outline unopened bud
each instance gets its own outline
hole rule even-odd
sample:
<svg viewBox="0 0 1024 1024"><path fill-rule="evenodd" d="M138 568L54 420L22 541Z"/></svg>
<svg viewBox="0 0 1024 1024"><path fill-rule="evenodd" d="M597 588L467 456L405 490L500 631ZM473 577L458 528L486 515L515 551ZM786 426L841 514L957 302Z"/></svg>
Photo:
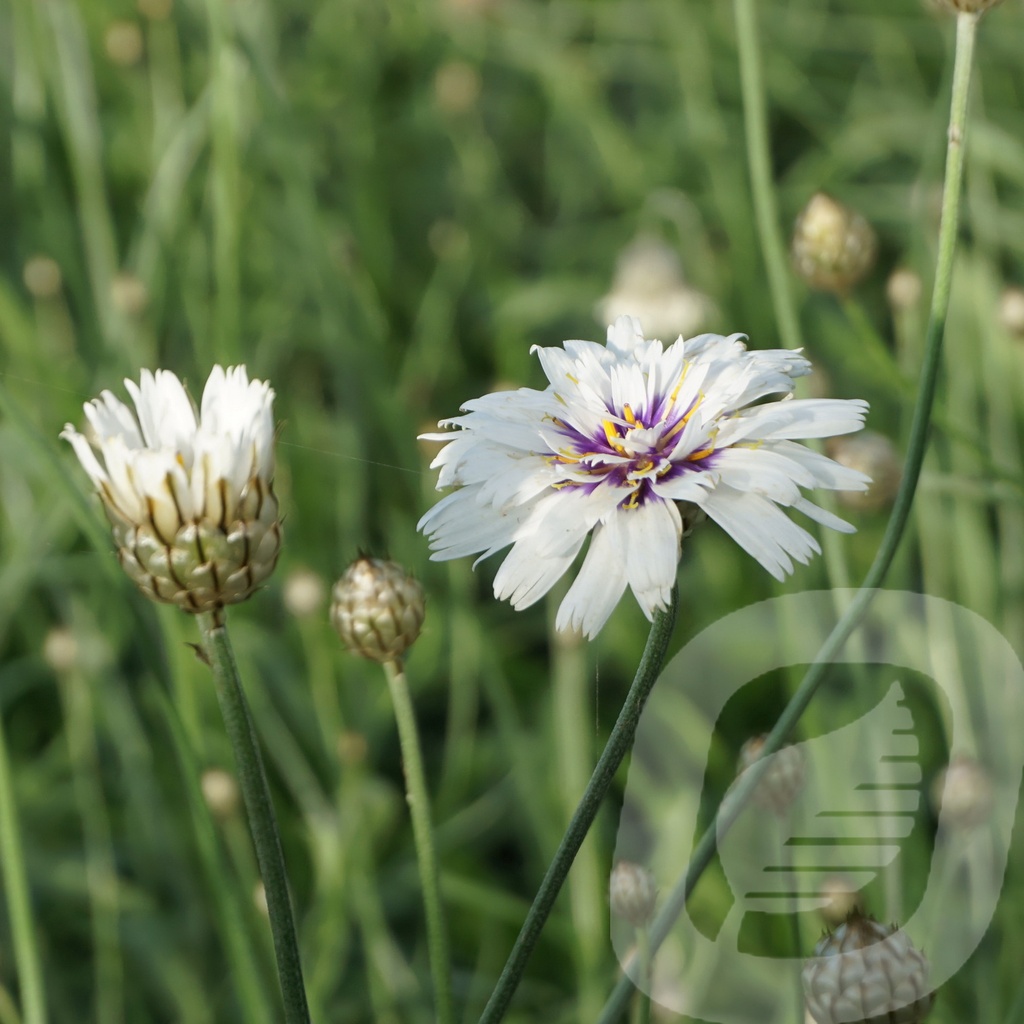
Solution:
<svg viewBox="0 0 1024 1024"><path fill-rule="evenodd" d="M326 587L320 576L311 570L300 568L291 572L285 580L283 591L283 602L288 612L297 618L308 618L318 613L326 598Z"/></svg>
<svg viewBox="0 0 1024 1024"><path fill-rule="evenodd" d="M972 827L983 823L989 818L994 802L992 782L985 768L973 758L962 755L957 755L952 758L947 767L936 776L931 791L932 802L944 825L955 829Z"/></svg>
<svg viewBox="0 0 1024 1024"><path fill-rule="evenodd" d="M62 285L62 274L59 266L52 258L42 255L37 255L30 258L25 264L23 270L23 281L26 288L34 299L49 299L54 298L60 293Z"/></svg>
<svg viewBox="0 0 1024 1024"><path fill-rule="evenodd" d="M221 768L210 768L203 772L200 781L203 798L214 817L224 820L231 817L238 811L240 796L238 785L233 775Z"/></svg>
<svg viewBox="0 0 1024 1024"><path fill-rule="evenodd" d="M863 473L871 478L871 483L866 491L840 491L837 499L847 507L865 511L876 511L889 507L895 498L902 481L902 460L896 446L887 436L871 431L865 431L855 436L844 436L828 445L828 452L831 458L842 465Z"/></svg>
<svg viewBox="0 0 1024 1024"><path fill-rule="evenodd" d="M885 926L855 911L846 921L818 942L812 958L805 962L802 979L808 1010L818 1024L918 1024L926 1018L934 1000L934 993L928 983L929 966L924 954L914 947L904 931L894 926Z"/></svg>
<svg viewBox="0 0 1024 1024"><path fill-rule="evenodd" d="M141 14L152 21L163 21L170 17L173 7L174 0L137 0L137 8Z"/></svg>
<svg viewBox="0 0 1024 1024"><path fill-rule="evenodd" d="M253 895L253 904L261 915L269 918L269 909L265 884L261 881L254 886Z"/></svg>
<svg viewBox="0 0 1024 1024"><path fill-rule="evenodd" d="M901 311L912 309L919 303L923 289L921 278L916 272L905 268L894 270L887 282L886 292L889 303L894 310Z"/></svg>
<svg viewBox="0 0 1024 1024"><path fill-rule="evenodd" d="M955 13L982 14L1002 1L1000 0L939 0L939 6L950 12Z"/></svg>
<svg viewBox="0 0 1024 1024"><path fill-rule="evenodd" d="M138 25L131 21L120 20L110 23L104 35L104 46L108 57L113 63L123 67L129 67L139 62L143 53L143 37Z"/></svg>
<svg viewBox="0 0 1024 1024"><path fill-rule="evenodd" d="M128 272L121 272L112 279L110 287L112 305L121 313L130 317L136 317L142 314L149 304L149 292L144 282L132 273Z"/></svg>
<svg viewBox="0 0 1024 1024"><path fill-rule="evenodd" d="M1009 287L1001 295L999 305L999 319L1002 326L1007 332L1018 338L1024 338L1024 289L1017 287Z"/></svg>
<svg viewBox="0 0 1024 1024"><path fill-rule="evenodd" d="M368 751L368 743L366 737L361 733L351 730L341 732L337 740L337 752L340 763L347 767L355 767L365 762Z"/></svg>
<svg viewBox="0 0 1024 1024"><path fill-rule="evenodd" d="M641 865L629 861L621 860L616 863L610 876L609 891L610 905L613 913L636 927L642 927L648 923L652 917L657 896L657 890L654 879L650 871Z"/></svg>
<svg viewBox="0 0 1024 1024"><path fill-rule="evenodd" d="M393 562L363 557L351 565L334 585L331 619L342 641L349 650L363 657L383 663L400 660L419 635L425 617L425 598L423 589L419 582L401 566Z"/></svg>
<svg viewBox="0 0 1024 1024"><path fill-rule="evenodd" d="M821 910L822 915L829 924L835 926L846 920L860 905L859 891L854 887L849 878L841 875L835 875L824 879L818 894L822 903Z"/></svg>
<svg viewBox="0 0 1024 1024"><path fill-rule="evenodd" d="M434 93L437 106L443 113L456 115L466 113L476 105L481 91L481 80L478 71L471 65L463 61L451 61L442 65L437 71L434 81Z"/></svg>
<svg viewBox="0 0 1024 1024"><path fill-rule="evenodd" d="M804 761L800 749L794 745L786 745L770 757L770 762L751 798L755 804L780 814L787 810L803 787L805 775ZM746 741L741 749L737 767L737 776L741 775L761 758L767 734L762 734Z"/></svg>
<svg viewBox="0 0 1024 1024"><path fill-rule="evenodd" d="M808 285L815 289L845 294L868 273L874 262L877 246L876 233L862 215L823 193L818 193L813 196L797 219L792 242L792 256L795 268Z"/></svg>

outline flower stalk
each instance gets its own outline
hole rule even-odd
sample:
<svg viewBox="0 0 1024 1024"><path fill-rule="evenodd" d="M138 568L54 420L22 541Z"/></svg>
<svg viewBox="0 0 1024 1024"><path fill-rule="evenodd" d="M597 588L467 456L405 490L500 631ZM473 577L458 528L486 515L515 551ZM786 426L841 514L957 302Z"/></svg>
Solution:
<svg viewBox="0 0 1024 1024"><path fill-rule="evenodd" d="M0 722L0 863L10 919L11 934L21 998L21 1018L24 1024L45 1024L47 1017L45 990L38 946L32 914L30 893L24 858L20 823L16 806L4 731Z"/></svg>
<svg viewBox="0 0 1024 1024"><path fill-rule="evenodd" d="M451 959L440 894L440 883L427 787L414 711L405 674L399 661L390 660L383 663L397 722L409 808L412 821L426 919L429 956L434 992L437 1024L451 1024L455 1021L451 981Z"/></svg>
<svg viewBox="0 0 1024 1024"><path fill-rule="evenodd" d="M264 885L284 1008L285 1024L311 1024L302 973L300 957L280 838L255 729L244 694L223 618L223 611L201 613L198 617L204 653L213 672L219 704L236 760L241 788L261 876Z"/></svg>
<svg viewBox="0 0 1024 1024"><path fill-rule="evenodd" d="M824 680L826 669L860 622L887 573L907 525L924 458L936 388L950 294L960 208L968 98L978 14L961 12L957 18L957 35L936 272L916 404L912 420L902 481L877 554L857 594L832 630L798 688L765 741L761 761L754 764L734 789L728 808L722 808L697 845L686 871L651 927L651 951L654 956L715 853L719 838L724 835L758 784L767 764L762 759L781 748ZM623 977L611 995L597 1024L612 1024L620 1019L629 999L632 983Z"/></svg>
<svg viewBox="0 0 1024 1024"><path fill-rule="evenodd" d="M525 970L526 965L576 855L594 820L613 778L625 755L631 747L643 708L661 669L676 619L678 600L677 588L673 587L668 607L655 615L637 672L612 731L573 816L540 886L496 986L480 1019L480 1024L495 1024L502 1019Z"/></svg>

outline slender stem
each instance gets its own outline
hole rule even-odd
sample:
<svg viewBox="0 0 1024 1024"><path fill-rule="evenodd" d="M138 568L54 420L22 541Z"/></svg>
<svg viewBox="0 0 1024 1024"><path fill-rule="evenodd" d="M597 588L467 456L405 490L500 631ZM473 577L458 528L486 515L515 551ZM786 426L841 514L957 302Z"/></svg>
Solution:
<svg viewBox="0 0 1024 1024"><path fill-rule="evenodd" d="M480 1019L480 1024L494 1024L501 1020L524 973L526 964L575 857L595 817L618 768L632 744L643 708L660 671L675 622L678 596L674 587L669 606L655 616L637 672L607 743L538 891L491 997Z"/></svg>
<svg viewBox="0 0 1024 1024"><path fill-rule="evenodd" d="M286 1024L309 1024L310 1020L302 974L301 964L281 844L257 737L241 684L227 632L217 613L206 613L198 616L204 651L213 671L219 704L238 767L239 779L261 875L264 884L282 994Z"/></svg>
<svg viewBox="0 0 1024 1024"><path fill-rule="evenodd" d="M779 218L772 178L765 95L757 27L755 0L734 0L734 9L747 151L756 222L761 249L764 256L775 318L785 347L791 349L800 348L802 344L799 321L788 278L789 261L779 225Z"/></svg>
<svg viewBox="0 0 1024 1024"><path fill-rule="evenodd" d="M429 954L434 987L436 1013L438 1024L454 1024L454 1014L451 981L451 961L446 928L441 904L439 874L436 857L428 794L415 716L405 674L396 662L388 662L384 665L397 721L409 807L412 820L426 918Z"/></svg>
<svg viewBox="0 0 1024 1024"><path fill-rule="evenodd" d="M728 830L759 781L768 757L782 746L823 681L827 667L860 622L888 570L908 521L926 447L941 355L943 335L948 308L959 216L967 107L977 15L961 13L957 21L957 35L947 153L936 272L917 401L914 410L903 477L880 547L861 587L825 641L799 687L765 741L762 758L745 775L696 846L686 872L665 903L651 929L652 956L657 951L715 853L718 840ZM617 984L597 1024L611 1024L622 1016L632 985L627 976Z"/></svg>
<svg viewBox="0 0 1024 1024"><path fill-rule="evenodd" d="M639 1003L636 1024L650 1024L651 1014L653 976L652 952L647 926L643 925L636 933L636 949L643 981L643 989L639 993Z"/></svg>
<svg viewBox="0 0 1024 1024"><path fill-rule="evenodd" d="M23 854L23 845L3 726L0 720L0 863L7 900L22 1008L23 1024L45 1024L47 1019L45 991L38 947L32 914L30 893Z"/></svg>

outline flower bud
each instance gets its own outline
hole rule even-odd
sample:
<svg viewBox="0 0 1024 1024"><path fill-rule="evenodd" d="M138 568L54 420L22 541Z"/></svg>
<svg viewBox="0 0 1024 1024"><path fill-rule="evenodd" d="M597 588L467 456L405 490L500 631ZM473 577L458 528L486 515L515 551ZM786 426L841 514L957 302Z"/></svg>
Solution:
<svg viewBox="0 0 1024 1024"><path fill-rule="evenodd" d="M947 767L936 776L931 790L932 804L946 827L956 829L969 828L983 823L989 818L994 800L992 783L989 775L983 766L973 758L957 754L950 761Z"/></svg>
<svg viewBox="0 0 1024 1024"><path fill-rule="evenodd" d="M63 626L57 626L50 629L45 638L43 646L43 657L48 666L57 674L61 675L69 672L78 666L80 655L79 644L72 630Z"/></svg>
<svg viewBox="0 0 1024 1024"><path fill-rule="evenodd" d="M771 756L771 762L761 779L751 798L756 805L780 814L788 809L803 787L805 775L803 755L796 745L786 745ZM741 749L737 767L737 777L759 760L768 734L762 734L746 741Z"/></svg>
<svg viewBox="0 0 1024 1024"><path fill-rule="evenodd" d="M400 660L419 635L425 615L425 598L423 588L416 579L397 563L362 556L349 567L334 586L331 619L342 641L348 649L359 656L383 663Z"/></svg>
<svg viewBox="0 0 1024 1024"><path fill-rule="evenodd" d="M296 618L309 618L319 611L326 597L325 584L319 575L309 569L302 568L294 570L285 580L283 591L283 600L286 610Z"/></svg>
<svg viewBox="0 0 1024 1024"><path fill-rule="evenodd" d="M817 1024L917 1024L925 1019L934 1001L934 994L928 984L928 962L924 955L913 946L905 932L895 926L885 926L855 911L845 922L818 942L813 957L805 962L802 978L808 1010Z"/></svg>
<svg viewBox="0 0 1024 1024"><path fill-rule="evenodd" d="M482 86L479 72L472 65L462 61L449 61L439 67L434 80L434 90L435 102L442 113L452 115L465 114L475 106L479 98Z"/></svg>
<svg viewBox="0 0 1024 1024"><path fill-rule="evenodd" d="M107 55L113 63L123 67L129 67L138 63L142 58L144 46L141 30L135 22L124 20L116 20L109 25L104 34L104 44Z"/></svg>
<svg viewBox="0 0 1024 1024"><path fill-rule="evenodd" d="M697 333L714 314L714 305L708 297L685 282L679 257L674 249L659 239L642 235L624 249L618 259L612 288L597 304L595 311L599 321L610 327L621 314L638 317L647 335L670 341L681 335L687 338Z"/></svg>
<svg viewBox="0 0 1024 1024"><path fill-rule="evenodd" d="M150 298L148 289L143 281L132 273L122 272L114 276L110 284L111 300L113 307L124 315L130 317L138 317L146 310Z"/></svg>
<svg viewBox="0 0 1024 1024"><path fill-rule="evenodd" d="M1024 289L1017 287L1009 287L1001 295L999 305L999 319L1002 326L1008 333L1018 338L1024 338Z"/></svg>
<svg viewBox="0 0 1024 1024"><path fill-rule="evenodd" d="M862 215L823 193L817 193L809 201L797 219L792 240L792 257L796 271L811 288L844 295L869 272L874 262L877 246L876 233Z"/></svg>
<svg viewBox="0 0 1024 1024"><path fill-rule="evenodd" d="M865 491L847 491L839 493L838 500L847 507L865 511L876 511L890 507L902 481L903 463L895 444L886 436L870 431L865 431L858 435L836 439L828 445L828 454L839 464L866 474L872 481Z"/></svg>
<svg viewBox="0 0 1024 1024"><path fill-rule="evenodd" d="M27 260L23 269L23 283L34 299L51 299L59 295L62 287L62 275L59 265L52 258L42 255L36 255Z"/></svg>
<svg viewBox="0 0 1024 1024"><path fill-rule="evenodd" d="M818 894L822 903L821 914L830 925L837 925L844 921L855 911L860 910L860 895L847 876L840 875L828 876L823 882Z"/></svg>
<svg viewBox="0 0 1024 1024"><path fill-rule="evenodd" d="M203 799L214 816L219 819L228 819L238 812L240 800L239 788L235 777L225 770L218 768L210 768L202 773L200 783Z"/></svg>
<svg viewBox="0 0 1024 1024"><path fill-rule="evenodd" d="M207 612L247 599L275 568L282 536L272 483L274 432L272 414L273 390L263 382L249 380L244 366L225 369L215 365L204 390L199 417L180 381L173 373L143 371L140 384L125 381L135 406L134 413L107 390L84 407L89 426L86 437L68 423L60 436L69 441L96 488L110 522L122 567L148 598L173 603L191 613Z"/></svg>
<svg viewBox="0 0 1024 1024"><path fill-rule="evenodd" d="M620 860L615 864L610 877L609 894L612 913L637 927L642 927L649 922L653 914L657 893L655 882L651 872L646 868L630 861Z"/></svg>
<svg viewBox="0 0 1024 1024"><path fill-rule="evenodd" d="M921 278L916 272L905 268L894 270L888 279L886 289L887 298L891 307L897 311L904 311L914 308L920 301L923 289Z"/></svg>
<svg viewBox="0 0 1024 1024"><path fill-rule="evenodd" d="M939 5L946 10L955 14L959 13L980 14L997 5L1002 0L939 0Z"/></svg>

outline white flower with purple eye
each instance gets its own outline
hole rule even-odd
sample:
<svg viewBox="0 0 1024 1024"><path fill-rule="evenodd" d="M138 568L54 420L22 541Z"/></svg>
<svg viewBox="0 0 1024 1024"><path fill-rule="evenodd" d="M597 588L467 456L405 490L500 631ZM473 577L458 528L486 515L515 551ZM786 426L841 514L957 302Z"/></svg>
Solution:
<svg viewBox="0 0 1024 1024"><path fill-rule="evenodd" d="M557 629L578 629L591 638L601 629L628 585L649 619L669 602L685 533L704 512L779 580L821 549L812 536L789 519L779 506L790 507L833 529L852 533L851 525L806 500L800 488L864 490L870 479L796 442L854 432L862 427L868 404L858 400L793 400L794 379L810 372L810 364L800 353L784 350L748 351L738 336L703 335L666 346L644 338L638 319L623 316L609 328L607 345L568 340L562 348L533 347L551 384L543 391L528 389L486 395L461 407L465 415L440 422L460 431L422 435L425 439L448 441L431 465L440 468L437 489L456 487L421 518L417 528L427 533L435 561L479 554L478 561L512 544L494 579L494 595L521 610L540 600L566 571L592 534L583 565L557 611ZM782 399L754 405L767 396L782 394Z"/></svg>
<svg viewBox="0 0 1024 1024"><path fill-rule="evenodd" d="M272 573L280 547L278 505L273 490L273 390L264 382L249 379L245 367L214 367L205 387L198 415L181 381L169 370L143 371L140 382L124 381L135 406L134 412L108 390L83 406L88 424L88 438L67 423L61 436L70 442L98 492L110 521L122 567L149 598L173 603L190 612L207 612L245 599Z"/></svg>

